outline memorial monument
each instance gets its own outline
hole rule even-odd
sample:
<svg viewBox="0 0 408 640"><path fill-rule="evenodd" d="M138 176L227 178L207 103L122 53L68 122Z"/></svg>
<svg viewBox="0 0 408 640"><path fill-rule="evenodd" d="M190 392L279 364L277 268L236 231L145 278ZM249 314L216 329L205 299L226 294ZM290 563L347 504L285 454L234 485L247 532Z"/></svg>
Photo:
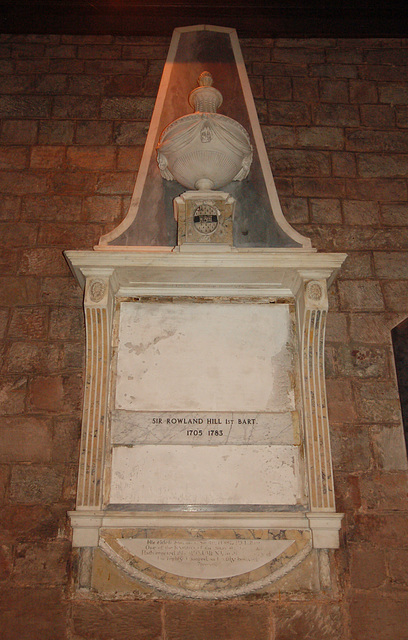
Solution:
<svg viewBox="0 0 408 640"><path fill-rule="evenodd" d="M283 218L235 30L200 25L174 31L129 212L121 224L92 250L67 252L67 258L86 295L84 299L87 334L87 364L76 511L70 513L75 545L80 549L78 586L106 593L120 592L216 599L272 590L305 562L311 573L327 572L327 550L338 546L341 517L335 509L324 370L324 328L328 308L327 289L346 256L339 254L319 254ZM109 588L107 575L115 575L114 586Z"/></svg>

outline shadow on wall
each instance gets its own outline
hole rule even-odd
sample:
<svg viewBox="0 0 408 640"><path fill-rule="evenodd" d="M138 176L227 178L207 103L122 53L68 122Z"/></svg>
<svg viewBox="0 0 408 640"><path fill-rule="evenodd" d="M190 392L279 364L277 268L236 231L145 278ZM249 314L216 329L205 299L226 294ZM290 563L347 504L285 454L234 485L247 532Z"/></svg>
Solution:
<svg viewBox="0 0 408 640"><path fill-rule="evenodd" d="M404 430L405 441L408 453L408 318L394 328L391 332L399 391Z"/></svg>

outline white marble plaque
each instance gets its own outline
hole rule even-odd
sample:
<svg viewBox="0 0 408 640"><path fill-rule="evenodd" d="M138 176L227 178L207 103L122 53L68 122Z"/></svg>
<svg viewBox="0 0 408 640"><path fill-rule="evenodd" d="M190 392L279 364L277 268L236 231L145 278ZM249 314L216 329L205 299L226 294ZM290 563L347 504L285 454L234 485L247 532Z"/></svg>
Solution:
<svg viewBox="0 0 408 640"><path fill-rule="evenodd" d="M301 499L301 493L299 466L299 446L231 445L226 444L218 447L187 445L142 445L113 447L111 494L110 503L115 504L207 504L238 505L253 504L296 505Z"/></svg>
<svg viewBox="0 0 408 640"><path fill-rule="evenodd" d="M232 413L220 412L216 413L156 412L140 412L116 410L112 413L111 426L111 443L116 445L149 444L208 444L212 445L227 444L300 444L297 412L273 413Z"/></svg>
<svg viewBox="0 0 408 640"><path fill-rule="evenodd" d="M189 578L210 579L225 578L239 575L256 569L273 560L293 544L293 540L271 540L227 539L223 540L211 539L169 539L151 538L147 539L135 538L125 538L117 542L133 555L137 556L146 562L160 569L173 574Z"/></svg>
<svg viewBox="0 0 408 640"><path fill-rule="evenodd" d="M115 409L144 412L286 412L294 410L293 340L292 323L289 305L253 304L142 303L126 302L121 304L115 401Z"/></svg>

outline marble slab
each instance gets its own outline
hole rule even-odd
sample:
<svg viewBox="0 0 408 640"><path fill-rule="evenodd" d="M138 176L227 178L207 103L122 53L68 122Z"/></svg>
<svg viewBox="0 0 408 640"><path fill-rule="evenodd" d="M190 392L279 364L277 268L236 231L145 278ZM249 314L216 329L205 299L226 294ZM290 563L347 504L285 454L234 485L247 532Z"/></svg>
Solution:
<svg viewBox="0 0 408 640"><path fill-rule="evenodd" d="M198 445L241 444L300 444L299 435L299 418L297 412L273 413L246 413L224 412L200 413L176 412L139 412L120 410L116 410L112 413L111 424L111 442L115 445L152 444L189 444L193 443Z"/></svg>
<svg viewBox="0 0 408 640"><path fill-rule="evenodd" d="M285 413L295 410L294 393L293 321L288 304L235 304L153 303L126 302L121 304L120 317L115 402L115 409L144 412L272 412Z"/></svg>
<svg viewBox="0 0 408 640"><path fill-rule="evenodd" d="M113 447L110 504L157 504L253 505L265 504L284 505L296 505L302 498L299 464L299 447L286 445L225 445L220 446L170 445L142 445Z"/></svg>
<svg viewBox="0 0 408 640"><path fill-rule="evenodd" d="M133 555L137 556L155 567L172 574L189 578L210 579L226 578L239 575L256 569L275 559L293 544L293 540L217 539L192 539L126 538L117 542Z"/></svg>

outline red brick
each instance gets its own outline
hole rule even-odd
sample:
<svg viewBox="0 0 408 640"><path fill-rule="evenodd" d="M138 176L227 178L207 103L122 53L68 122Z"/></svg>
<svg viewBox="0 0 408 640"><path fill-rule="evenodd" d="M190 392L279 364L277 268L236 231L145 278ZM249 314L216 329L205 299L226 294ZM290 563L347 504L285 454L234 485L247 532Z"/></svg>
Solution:
<svg viewBox="0 0 408 640"><path fill-rule="evenodd" d="M147 70L147 60L127 60L115 59L113 60L85 60L85 72L91 74L110 74L108 75L124 74L145 75Z"/></svg>
<svg viewBox="0 0 408 640"><path fill-rule="evenodd" d="M330 167L328 154L322 152L314 151L288 150L272 150L267 151L269 157L274 175L280 176L284 175L303 176L326 176L330 175Z"/></svg>
<svg viewBox="0 0 408 640"><path fill-rule="evenodd" d="M345 428L338 429L332 428L331 433L331 443L334 469L337 471L352 473L360 471L368 471L372 464L371 445L368 428L353 427L353 438L350 439L348 426Z"/></svg>
<svg viewBox="0 0 408 640"><path fill-rule="evenodd" d="M339 471L335 471L335 481L334 481L336 501L336 511L345 513L345 518L343 525L348 530L348 521L353 519L353 512L358 511L361 507L361 503L359 483L359 476L347 473L340 473Z"/></svg>
<svg viewBox="0 0 408 640"><path fill-rule="evenodd" d="M382 511L386 510L400 511L407 510L408 506L408 479L406 471L389 473L379 472L369 475L363 476L360 481L362 501L364 510Z"/></svg>
<svg viewBox="0 0 408 640"><path fill-rule="evenodd" d="M0 414L3 415L20 414L24 412L25 408L25 402L27 390L27 380L24 376L10 380L4 380L0 382Z"/></svg>
<svg viewBox="0 0 408 640"><path fill-rule="evenodd" d="M299 638L314 640L330 640L344 637L343 632L343 623L341 609L337 604L323 604L299 603L293 604L286 604L275 608L274 611L277 619L276 624L276 640L292 640Z"/></svg>
<svg viewBox="0 0 408 640"><path fill-rule="evenodd" d="M393 105L400 104L408 104L408 88L405 84L389 83L384 84L379 84L379 99L381 103L389 103Z"/></svg>
<svg viewBox="0 0 408 640"><path fill-rule="evenodd" d="M283 197L280 199L283 212L285 217L289 223L293 224L300 223L304 223L309 221L309 216L307 200L304 198L295 198Z"/></svg>
<svg viewBox="0 0 408 640"><path fill-rule="evenodd" d="M404 128L408 127L408 106L399 106L395 108L397 126L400 127Z"/></svg>
<svg viewBox="0 0 408 640"><path fill-rule="evenodd" d="M2 418L0 429L2 445L0 453L0 462L4 463L19 462L45 462L49 461L51 453L51 435L49 421L30 416L30 417L15 416Z"/></svg>
<svg viewBox="0 0 408 640"><path fill-rule="evenodd" d="M325 224L331 224L342 223L342 219L340 201L336 199L310 199L312 219L313 222Z"/></svg>
<svg viewBox="0 0 408 640"><path fill-rule="evenodd" d="M66 584L68 579L67 567L69 560L69 554L71 546L68 541L55 541L46 543L21 543L16 546L15 558L13 576L13 582L21 586L45 585L48 587Z"/></svg>
<svg viewBox="0 0 408 640"><path fill-rule="evenodd" d="M363 104L370 103L378 103L378 96L376 87L376 83L365 80L350 80L350 102Z"/></svg>
<svg viewBox="0 0 408 640"><path fill-rule="evenodd" d="M390 578L393 583L398 586L405 587L408 583L408 550L399 550L399 549L388 552L387 556Z"/></svg>
<svg viewBox="0 0 408 640"><path fill-rule="evenodd" d="M28 220L34 221L39 220L62 221L80 221L82 216L82 198L74 196L50 196L37 195L31 196L29 195L23 198L22 211L22 218Z"/></svg>
<svg viewBox="0 0 408 640"><path fill-rule="evenodd" d="M318 80L313 78L293 78L293 98L295 101L308 102L318 102L319 93Z"/></svg>
<svg viewBox="0 0 408 640"><path fill-rule="evenodd" d="M38 377L30 384L30 406L35 412L40 411L54 412L63 411L64 408L63 403L64 393L62 376L54 376L50 377Z"/></svg>
<svg viewBox="0 0 408 640"><path fill-rule="evenodd" d="M70 195L78 195L83 196L84 194L93 193L95 189L96 181L96 173L74 172L65 172L57 173L53 176L52 183L53 190L55 194Z"/></svg>
<svg viewBox="0 0 408 640"><path fill-rule="evenodd" d="M122 57L125 59L165 59L169 50L167 46L132 45L125 45L123 48Z"/></svg>
<svg viewBox="0 0 408 640"><path fill-rule="evenodd" d="M34 144L37 138L38 122L34 120L4 120L2 125L0 139L2 143L11 144Z"/></svg>
<svg viewBox="0 0 408 640"><path fill-rule="evenodd" d="M371 154L358 154L357 157L358 175L364 178L375 177L383 177L387 178L400 177L408 177L408 155L397 154L398 156Z"/></svg>
<svg viewBox="0 0 408 640"><path fill-rule="evenodd" d="M0 232L2 240L7 247L23 247L35 244L38 233L38 229L36 224L32 224L21 222L15 222L14 224L6 223L0 225Z"/></svg>
<svg viewBox="0 0 408 640"><path fill-rule="evenodd" d="M20 273L27 275L32 275L36 274L37 276L48 275L67 275L68 269L61 250L50 248L44 248L42 249L32 249L24 252L21 260Z"/></svg>
<svg viewBox="0 0 408 640"><path fill-rule="evenodd" d="M51 58L75 58L76 52L76 48L74 45L62 44L54 44L46 46L45 52L45 56Z"/></svg>
<svg viewBox="0 0 408 640"><path fill-rule="evenodd" d="M310 123L310 114L308 108L304 103L298 102L284 102L268 101L268 114L269 124L298 125L306 125Z"/></svg>
<svg viewBox="0 0 408 640"><path fill-rule="evenodd" d="M99 113L99 105L100 101L98 97L75 96L56 96L54 99L52 116L56 118L81 118L86 119L98 117Z"/></svg>
<svg viewBox="0 0 408 640"><path fill-rule="evenodd" d="M119 147L117 157L117 169L121 171L125 170L132 170L136 171L139 170L141 160L143 151L143 147Z"/></svg>
<svg viewBox="0 0 408 640"><path fill-rule="evenodd" d="M39 129L39 143L45 145L58 144L56 145L68 144L72 143L74 134L74 123L69 120L44 120L40 122Z"/></svg>
<svg viewBox="0 0 408 640"><path fill-rule="evenodd" d="M41 74L38 78L36 84L36 93L53 95L62 94L66 93L67 87L67 79L66 75L58 74Z"/></svg>
<svg viewBox="0 0 408 640"><path fill-rule="evenodd" d="M291 100L292 96L292 90L291 79L287 77L266 77L264 81L264 94L265 98L272 100L281 100L279 101Z"/></svg>
<svg viewBox="0 0 408 640"><path fill-rule="evenodd" d="M353 105L337 104L327 104L319 105L313 108L313 122L318 125L337 126L342 126L349 127L358 126L360 122L358 107Z"/></svg>
<svg viewBox="0 0 408 640"><path fill-rule="evenodd" d="M272 59L279 62L291 63L298 65L305 65L311 63L317 63L324 62L325 55L323 50L295 47L297 48L279 48L274 49L272 53Z"/></svg>
<svg viewBox="0 0 408 640"><path fill-rule="evenodd" d="M73 601L72 620L74 633L82 639L91 640L129 640L157 640L162 636L161 605L160 601L150 602L137 600L135 601L97 603L90 601Z"/></svg>
<svg viewBox="0 0 408 640"><path fill-rule="evenodd" d="M328 127L306 127L308 128L299 127L297 131L299 144L304 147L311 147L325 149L342 149L344 145L344 137L341 129Z"/></svg>
<svg viewBox="0 0 408 640"><path fill-rule="evenodd" d="M46 118L50 115L51 102L49 97L39 96L6 96L0 97L0 117L12 117L21 119L25 117L30 118Z"/></svg>
<svg viewBox="0 0 408 640"><path fill-rule="evenodd" d="M115 172L116 173L105 173L100 175L97 182L96 191L99 194L116 195L114 194L123 195L128 195L132 194L135 182L135 173L131 172L123 172L119 173Z"/></svg>
<svg viewBox="0 0 408 640"><path fill-rule="evenodd" d="M116 151L114 147L98 146L89 146L85 147L77 146L73 146L67 148L67 162L69 167L76 170L78 169L82 169L94 171L103 170L110 170L115 167Z"/></svg>
<svg viewBox="0 0 408 640"><path fill-rule="evenodd" d="M6 308L0 308L0 338L4 338L7 328L9 320L9 316L10 314L8 309Z"/></svg>
<svg viewBox="0 0 408 640"><path fill-rule="evenodd" d="M211 640L215 638L222 638L226 640L269 640L272 630L272 623L269 608L266 603L202 603L170 602L165 604L166 633L168 640L179 640L183 638L194 640Z"/></svg>
<svg viewBox="0 0 408 640"><path fill-rule="evenodd" d="M265 98L264 89L264 78L262 77L250 75L248 79L249 79L252 94L254 98ZM146 81L144 85L145 90L143 95L151 95L145 92L151 88L154 92L153 95L157 95L157 90L158 88L157 83L157 79L151 78L146 78Z"/></svg>
<svg viewBox="0 0 408 640"><path fill-rule="evenodd" d="M354 596L350 604L351 626L353 640L373 640L373 629L375 629L376 640L396 640L396 638L405 638L407 630L407 616L408 598L405 594L400 596L400 599L393 599L389 595L381 597L378 593L366 594L359 593Z"/></svg>
<svg viewBox="0 0 408 640"><path fill-rule="evenodd" d="M14 337L28 338L32 340L42 339L46 336L48 320L47 315L47 309L40 307L23 307L21 308L16 308L13 312L8 334L11 337L16 338Z"/></svg>
<svg viewBox="0 0 408 640"><path fill-rule="evenodd" d="M241 39L242 51L245 62L262 61L269 61L270 57L270 52L269 48L260 46L246 46L242 45L242 41Z"/></svg>
<svg viewBox="0 0 408 640"><path fill-rule="evenodd" d="M19 216L21 205L21 198L16 196L3 196L0 200L0 221L17 220Z"/></svg>
<svg viewBox="0 0 408 640"><path fill-rule="evenodd" d="M389 471L396 471L407 470L407 454L402 425L396 426L377 426L372 430L373 450L377 467Z"/></svg>
<svg viewBox="0 0 408 640"><path fill-rule="evenodd" d="M329 414L330 420L334 423L349 423L355 421L357 416L354 404L352 388L349 381L343 379L341 380L327 380L328 402Z"/></svg>
<svg viewBox="0 0 408 640"><path fill-rule="evenodd" d="M408 131L378 131L365 129L350 130L346 131L346 148L351 151L381 152L389 152L408 153Z"/></svg>
<svg viewBox="0 0 408 640"><path fill-rule="evenodd" d="M61 223L54 224L48 223L44 223L40 229L39 238L39 243L47 245L55 245L60 246L64 249L71 248L78 248L83 247L90 248L98 241L101 234L99 228L94 225L76 224L74 223L69 225Z"/></svg>
<svg viewBox="0 0 408 640"><path fill-rule="evenodd" d="M344 197L345 193L345 186L344 181L340 179L326 178L317 179L315 178L294 178L294 191L295 195L310 197L318 197L329 198Z"/></svg>
<svg viewBox="0 0 408 640"><path fill-rule="evenodd" d="M125 119L132 118L138 120L149 120L151 117L154 105L154 99L146 97L139 98L129 97L116 97L112 98L102 98L101 112L102 118Z"/></svg>
<svg viewBox="0 0 408 640"><path fill-rule="evenodd" d="M72 277L45 277L42 282L42 301L46 304L69 306L82 306L83 294L81 289Z"/></svg>
<svg viewBox="0 0 408 640"><path fill-rule="evenodd" d="M119 219L122 213L122 198L119 196L93 196L86 199L84 203L84 211L87 217L90 222L101 222Z"/></svg>
<svg viewBox="0 0 408 640"><path fill-rule="evenodd" d="M2 81L2 94L30 94L34 92L35 80L35 76L31 75L24 76L22 75L15 74L7 76L3 76Z"/></svg>
<svg viewBox="0 0 408 640"><path fill-rule="evenodd" d="M337 152L332 154L332 173L334 177L353 177L357 175L356 159L354 153L342 152Z"/></svg>
<svg viewBox="0 0 408 640"><path fill-rule="evenodd" d="M394 126L394 112L393 108L387 105L362 105L360 108L361 123L365 126L377 128L390 128Z"/></svg>
<svg viewBox="0 0 408 640"><path fill-rule="evenodd" d="M42 173L26 172L8 171L0 174L0 193L15 195L24 195L28 193L45 193L48 189L48 177Z"/></svg>
<svg viewBox="0 0 408 640"><path fill-rule="evenodd" d="M347 40L343 45L343 43L337 48L330 49L326 51L326 58L328 62L335 63L345 63L358 64L363 61L362 58L362 51L356 48L347 48Z"/></svg>
<svg viewBox="0 0 408 640"><path fill-rule="evenodd" d="M387 309L395 312L404 313L408 307L408 282L400 281L393 282L385 282L383 286L384 296Z"/></svg>
<svg viewBox="0 0 408 640"><path fill-rule="evenodd" d="M116 75L110 79L106 86L105 94L108 96L123 96L140 95L143 87L143 77L132 74L127 75Z"/></svg>
<svg viewBox="0 0 408 640"><path fill-rule="evenodd" d="M0 278L0 286L2 294L2 305L9 306L31 304L36 304L40 299L40 283L37 278L15 277L6 276L8 277Z"/></svg>
<svg viewBox="0 0 408 640"><path fill-rule="evenodd" d="M371 254L369 252L353 251L354 252L349 252L340 272L339 279L343 279L347 280L352 279L360 279L373 277L374 273Z"/></svg>
<svg viewBox="0 0 408 640"><path fill-rule="evenodd" d="M33 58L40 58L44 56L45 48L43 44L35 43L22 43L18 44L13 44L12 49L12 57Z"/></svg>
<svg viewBox="0 0 408 640"><path fill-rule="evenodd" d="M81 428L81 423L79 418L68 416L56 416L55 421L52 444L52 463L77 464L79 456L79 444Z"/></svg>
<svg viewBox="0 0 408 640"><path fill-rule="evenodd" d="M105 77L98 75L90 75L78 74L69 77L67 93L75 95L96 96L105 94Z"/></svg>
<svg viewBox="0 0 408 640"><path fill-rule="evenodd" d="M10 484L10 500L17 504L45 504L43 505L51 504L59 500L61 496L63 481L63 477L57 469L33 466L14 466L12 470Z"/></svg>
<svg viewBox="0 0 408 640"><path fill-rule="evenodd" d="M0 148L0 169L23 169L27 166L28 162L28 148L24 147L12 146L4 146Z"/></svg>
<svg viewBox="0 0 408 640"><path fill-rule="evenodd" d="M320 98L321 102L340 103L349 103L348 85L347 81L343 80L322 79L320 82Z"/></svg>
<svg viewBox="0 0 408 640"><path fill-rule="evenodd" d="M407 80L408 76L408 67L399 67L387 65L377 65L372 64L358 67L362 78L372 80L376 82L381 81L391 82L392 81L399 81L403 82Z"/></svg>
<svg viewBox="0 0 408 640"><path fill-rule="evenodd" d="M67 636L66 626L67 606L63 601L62 594L58 589L33 587L29 588L16 588L11 591L9 587L3 589L0 599L0 626L3 631L2 640L36 640L40 638L44 640L65 640Z"/></svg>
<svg viewBox="0 0 408 640"><path fill-rule="evenodd" d="M408 218L408 206L405 202L401 204L383 204L381 207L381 216L382 220L385 225L400 226L405 226Z"/></svg>
<svg viewBox="0 0 408 640"><path fill-rule="evenodd" d="M21 257L21 249L11 248L9 249L5 247L4 248L0 247L0 269L4 275L8 274L13 275L17 273L18 267Z"/></svg>
<svg viewBox="0 0 408 640"><path fill-rule="evenodd" d="M76 139L76 144L103 145L112 143L112 135L113 123L108 121L88 121L86 120L77 122Z"/></svg>
<svg viewBox="0 0 408 640"><path fill-rule="evenodd" d="M365 57L367 63L386 64L397 65L408 65L408 51L399 47L395 49L386 49L380 48L367 51Z"/></svg>
<svg viewBox="0 0 408 640"><path fill-rule="evenodd" d="M384 303L379 283L375 281L341 281L339 284L340 303L343 310L364 311L378 311L384 309Z"/></svg>
<svg viewBox="0 0 408 640"><path fill-rule="evenodd" d="M84 60L72 59L65 59L50 59L49 64L49 72L59 74L72 74L76 73L78 74L83 73L85 66Z"/></svg>
<svg viewBox="0 0 408 640"><path fill-rule="evenodd" d="M92 59L111 59L120 58L121 52L121 47L117 45L90 44L88 45L82 45L78 46L77 54L79 58Z"/></svg>
<svg viewBox="0 0 408 640"><path fill-rule="evenodd" d="M6 545L2 544L0 547L0 582L8 578L12 572L14 558L13 555L13 549L11 545Z"/></svg>
<svg viewBox="0 0 408 640"><path fill-rule="evenodd" d="M380 551L361 548L352 548L350 554L350 567L351 583L354 588L361 589L374 589L384 584L387 579L385 556L384 551Z"/></svg>
<svg viewBox="0 0 408 640"><path fill-rule="evenodd" d="M398 392L396 384L390 381L369 381L354 381L354 388L358 412L361 422L382 423L399 423L401 418Z"/></svg>
<svg viewBox="0 0 408 640"><path fill-rule="evenodd" d="M353 225L379 225L380 221L379 210L378 204L374 202L358 200L345 200L343 204L344 219L346 224Z"/></svg>
<svg viewBox="0 0 408 640"><path fill-rule="evenodd" d="M63 167L65 163L66 148L62 146L37 146L32 148L30 160L30 167L34 169L50 169L54 168L58 169Z"/></svg>
<svg viewBox="0 0 408 640"><path fill-rule="evenodd" d="M385 252L374 252L374 258L375 270L378 277L388 279L408 279L408 266L405 253L401 252L383 253Z"/></svg>
<svg viewBox="0 0 408 640"><path fill-rule="evenodd" d="M316 64L310 67L310 75L317 77L346 78L358 78L358 69L356 65L336 64L337 65L329 64Z"/></svg>
<svg viewBox="0 0 408 640"><path fill-rule="evenodd" d="M377 178L375 179L348 179L346 183L347 191L347 196L352 199L360 199L384 201L406 201L408 197L406 182L401 179L385 179Z"/></svg>
<svg viewBox="0 0 408 640"><path fill-rule="evenodd" d="M114 128L114 142L119 145L145 145L148 129L148 124L144 122L124 122L115 123Z"/></svg>

